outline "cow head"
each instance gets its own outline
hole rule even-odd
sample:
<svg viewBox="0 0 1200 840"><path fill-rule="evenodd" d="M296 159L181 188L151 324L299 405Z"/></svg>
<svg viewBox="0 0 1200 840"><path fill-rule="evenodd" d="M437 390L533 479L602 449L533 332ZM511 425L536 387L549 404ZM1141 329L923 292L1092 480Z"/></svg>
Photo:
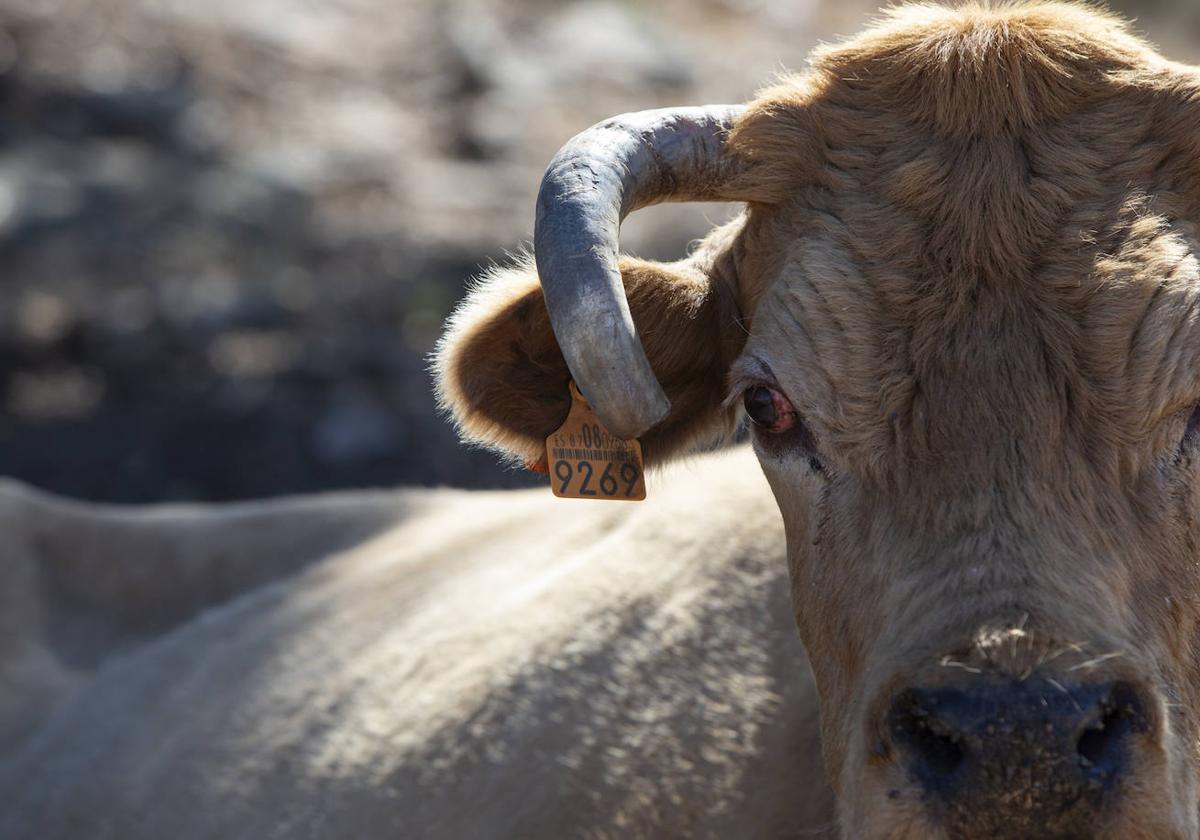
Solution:
<svg viewBox="0 0 1200 840"><path fill-rule="evenodd" d="M827 770L840 799L844 833L855 838L1196 837L1200 695L1200 242L1200 73L1163 60L1112 18L1071 5L1037 4L1000 9L909 7L854 40L818 51L808 72L766 91L748 107L651 112L603 122L565 146L548 171L538 203L535 262L493 272L455 315L436 359L441 397L467 437L531 461L564 415L572 375L604 423L624 437L641 436L651 462L721 437L748 413L754 445L785 520L795 616L819 686ZM625 213L664 200L741 200L746 212L676 264L617 258L617 228Z"/></svg>

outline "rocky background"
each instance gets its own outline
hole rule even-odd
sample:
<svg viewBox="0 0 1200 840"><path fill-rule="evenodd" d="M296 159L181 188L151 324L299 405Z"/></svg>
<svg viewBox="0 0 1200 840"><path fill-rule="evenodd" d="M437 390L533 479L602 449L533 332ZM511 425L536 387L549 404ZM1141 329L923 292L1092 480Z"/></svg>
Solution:
<svg viewBox="0 0 1200 840"><path fill-rule="evenodd" d="M433 407L425 358L468 278L529 239L534 195L544 165L565 138L609 114L664 105L743 100L784 67L799 68L814 43L859 29L878 5L870 0L579 0L0 0L0 408L0 471L71 496L125 502L184 499L225 500L340 487L410 484L513 486L535 479L500 469L488 455L463 449ZM644 256L674 258L729 209L706 205L648 210L626 224L625 247ZM1200 5L1188 0L1117 2L1177 59L1200 56Z"/></svg>

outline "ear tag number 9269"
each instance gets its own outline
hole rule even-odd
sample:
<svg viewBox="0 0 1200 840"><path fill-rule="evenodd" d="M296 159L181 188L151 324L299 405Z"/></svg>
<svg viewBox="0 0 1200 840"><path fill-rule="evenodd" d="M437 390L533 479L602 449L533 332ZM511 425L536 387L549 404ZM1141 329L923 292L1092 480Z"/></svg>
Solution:
<svg viewBox="0 0 1200 840"><path fill-rule="evenodd" d="M646 497L640 441L616 438L603 427L573 382L570 387L572 402L568 416L562 425L546 439L546 462L554 495L563 498L639 501Z"/></svg>

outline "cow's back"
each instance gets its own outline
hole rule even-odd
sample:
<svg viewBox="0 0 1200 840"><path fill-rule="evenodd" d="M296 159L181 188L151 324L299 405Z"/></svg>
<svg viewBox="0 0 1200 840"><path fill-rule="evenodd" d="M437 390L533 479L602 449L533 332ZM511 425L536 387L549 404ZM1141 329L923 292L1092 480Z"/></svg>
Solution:
<svg viewBox="0 0 1200 840"><path fill-rule="evenodd" d="M828 796L819 772L815 708L801 649L791 620L781 526L771 496L748 452L698 458L651 482L649 502L638 504L560 502L543 492L433 493L402 499L407 515L383 518L324 559L213 607L107 660L62 699L35 732L0 757L0 837L460 837L789 834L826 825Z"/></svg>

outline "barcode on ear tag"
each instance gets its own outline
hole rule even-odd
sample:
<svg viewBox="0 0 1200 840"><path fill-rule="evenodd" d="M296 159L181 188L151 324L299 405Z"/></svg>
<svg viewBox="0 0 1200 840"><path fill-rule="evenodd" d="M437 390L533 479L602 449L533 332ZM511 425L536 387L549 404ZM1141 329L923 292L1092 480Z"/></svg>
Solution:
<svg viewBox="0 0 1200 840"><path fill-rule="evenodd" d="M646 498L640 441L617 438L605 429L572 381L570 388L572 401L570 411L564 423L546 439L547 465L554 495L561 498L640 501Z"/></svg>

